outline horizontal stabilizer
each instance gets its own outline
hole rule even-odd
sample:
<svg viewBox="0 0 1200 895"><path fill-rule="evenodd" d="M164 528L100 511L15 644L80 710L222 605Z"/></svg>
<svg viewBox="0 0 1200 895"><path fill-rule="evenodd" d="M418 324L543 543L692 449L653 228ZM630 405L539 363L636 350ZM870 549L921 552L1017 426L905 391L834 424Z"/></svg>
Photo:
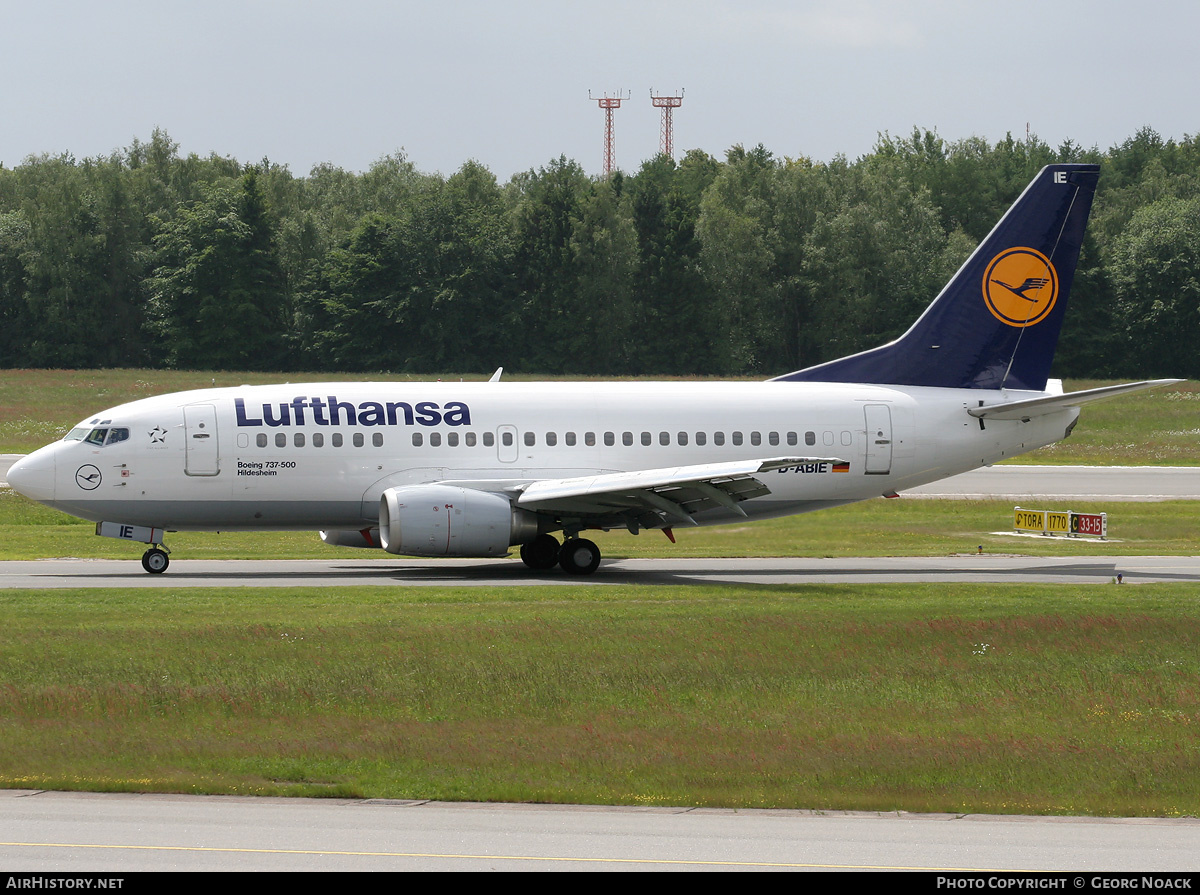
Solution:
<svg viewBox="0 0 1200 895"><path fill-rule="evenodd" d="M1184 381L1179 379L1162 379L1102 387L1046 397L1007 402L967 409L970 415L981 419L1004 420L1028 420L1035 417L1060 411L1067 408L1075 407L1127 393L1156 387L1175 384Z"/></svg>

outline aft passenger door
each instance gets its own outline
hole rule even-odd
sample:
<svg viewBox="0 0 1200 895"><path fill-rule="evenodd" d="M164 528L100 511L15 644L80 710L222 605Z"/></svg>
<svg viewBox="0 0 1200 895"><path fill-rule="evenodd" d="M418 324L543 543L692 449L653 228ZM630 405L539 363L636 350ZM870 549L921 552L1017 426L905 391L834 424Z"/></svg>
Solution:
<svg viewBox="0 0 1200 895"><path fill-rule="evenodd" d="M190 476L214 476L219 474L219 447L217 433L217 419L215 406L206 404L184 406L185 450L185 473Z"/></svg>
<svg viewBox="0 0 1200 895"><path fill-rule="evenodd" d="M879 404L864 404L866 427L866 456L865 473L869 475L874 474L890 474L892 455L892 425L889 405Z"/></svg>

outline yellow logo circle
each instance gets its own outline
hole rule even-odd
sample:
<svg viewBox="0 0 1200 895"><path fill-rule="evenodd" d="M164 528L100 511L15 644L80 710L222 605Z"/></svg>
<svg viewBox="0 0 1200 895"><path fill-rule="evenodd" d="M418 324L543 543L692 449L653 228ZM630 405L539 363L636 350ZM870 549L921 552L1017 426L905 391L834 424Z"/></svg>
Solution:
<svg viewBox="0 0 1200 895"><path fill-rule="evenodd" d="M1053 264L1041 252L1025 247L1014 247L997 255L987 267L982 284L984 298L990 312L998 319L1008 325L1021 328L1036 324L1045 318L1053 308L1058 294L1058 276Z"/></svg>

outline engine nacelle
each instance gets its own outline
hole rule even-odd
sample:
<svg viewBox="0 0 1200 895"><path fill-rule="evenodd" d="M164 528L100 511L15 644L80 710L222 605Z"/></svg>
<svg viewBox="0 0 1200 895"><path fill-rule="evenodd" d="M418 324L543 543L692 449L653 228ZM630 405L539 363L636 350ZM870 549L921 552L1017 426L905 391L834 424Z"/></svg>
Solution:
<svg viewBox="0 0 1200 895"><path fill-rule="evenodd" d="M331 530L319 532L321 538L324 543L331 546L340 546L360 548L381 548L382 545L378 528L365 528L361 530Z"/></svg>
<svg viewBox="0 0 1200 895"><path fill-rule="evenodd" d="M509 499L502 494L446 485L422 485L386 489L381 495L380 504L379 533L383 548L390 553L421 556L495 557L506 555L510 546L531 541L538 533L537 517L530 512L514 507Z"/></svg>

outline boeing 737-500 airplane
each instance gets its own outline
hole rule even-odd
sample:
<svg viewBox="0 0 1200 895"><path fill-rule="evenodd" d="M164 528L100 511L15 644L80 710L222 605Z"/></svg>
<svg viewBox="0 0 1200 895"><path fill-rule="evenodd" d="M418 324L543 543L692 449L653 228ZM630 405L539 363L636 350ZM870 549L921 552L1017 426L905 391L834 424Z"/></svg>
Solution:
<svg viewBox="0 0 1200 895"><path fill-rule="evenodd" d="M519 545L522 560L532 568L591 574L600 564L600 551L580 533L596 529L661 530L794 514L895 493L1048 445L1069 435L1085 402L1177 380L1141 382L1063 394L1061 383L1048 377L1099 172L1097 165L1058 164L1044 168L911 328L897 340L878 348L762 382L500 383L388 383L250 386L194 391L139 400L91 415L60 440L15 463L7 476L12 487L34 500L97 523L97 534L149 544L142 560L147 572L162 573L168 565L164 531L317 529L328 544L377 548L407 556L500 557Z"/></svg>

